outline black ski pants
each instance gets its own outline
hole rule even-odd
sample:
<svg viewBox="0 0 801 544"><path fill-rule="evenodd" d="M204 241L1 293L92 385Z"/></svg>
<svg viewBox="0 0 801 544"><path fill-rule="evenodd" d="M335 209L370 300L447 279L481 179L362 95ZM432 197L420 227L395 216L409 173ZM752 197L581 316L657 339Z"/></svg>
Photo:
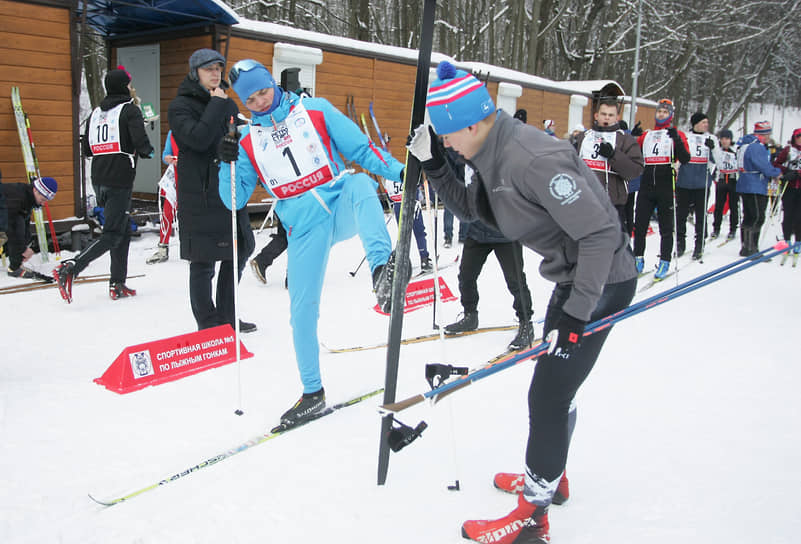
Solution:
<svg viewBox="0 0 801 544"><path fill-rule="evenodd" d="M522 322L530 321L532 314L532 300L523 269L522 245L518 242L492 243L482 243L467 237L464 242L459 272L459 288L461 296L461 302L465 313L477 311L479 296L477 285L477 280L489 254L493 252L502 270L507 287L513 298L513 307L518 318Z"/></svg>
<svg viewBox="0 0 801 544"><path fill-rule="evenodd" d="M568 415L572 399L593 368L611 327L585 337L576 351L566 360L556 356L544 355L538 359L528 394L529 418L529 431L526 455L526 462L529 472L552 482L560 476L565 468L569 445L570 433ZM628 307L635 294L637 278L605 286L600 299L590 318L592 322ZM560 284L555 287L550 300L545 318L544 331L552 330L562 313L562 308L572 291L572 284Z"/></svg>
<svg viewBox="0 0 801 544"><path fill-rule="evenodd" d="M656 208L661 241L660 250L660 259L670 262L673 249L674 205L672 188L667 182L656 186L652 183L647 183L643 180L637 195L635 214L634 241L634 256L643 256L646 244L646 237L651 216Z"/></svg>
<svg viewBox="0 0 801 544"><path fill-rule="evenodd" d="M690 189L677 187L676 192L677 208L676 213L677 217L676 238L679 247L684 247L685 243L687 227L686 223L689 213L690 205L694 208L695 226L695 242L697 247L704 240L706 233L706 212L707 208L706 203L707 193L707 189Z"/></svg>
<svg viewBox="0 0 801 544"><path fill-rule="evenodd" d="M101 236L81 252L75 259L75 265L74 272L76 276L82 271L93 261L103 255L106 251L110 251L110 284L123 283L127 280L127 272L128 254L131 235L131 222L130 217L132 188L124 188L101 185L94 185L98 205L104 208L104 214L105 220Z"/></svg>
<svg viewBox="0 0 801 544"><path fill-rule="evenodd" d="M715 205L713 227L713 232L719 232L722 225L723 213L726 203L728 200L730 218L729 219L729 229L731 233L735 232L738 226L739 220L739 199L736 190L736 178L729 181L724 181L729 178L727 174L726 178L720 180L716 183L715 190Z"/></svg>
<svg viewBox="0 0 801 544"><path fill-rule="evenodd" d="M279 219L277 226L277 232L271 236L271 240L260 252L255 258L256 262L261 266L265 268L271 266L275 258L276 258L288 248L287 233Z"/></svg>
<svg viewBox="0 0 801 544"><path fill-rule="evenodd" d="M768 201L768 196L759 194L742 193L741 197L743 205L743 214L742 229L753 229L758 232L764 223L766 215L766 209Z"/></svg>
<svg viewBox="0 0 801 544"><path fill-rule="evenodd" d="M787 187L782 198L783 212L782 228L784 239L789 242L793 233L795 236L795 242L801 241L801 188L795 188Z"/></svg>
<svg viewBox="0 0 801 544"><path fill-rule="evenodd" d="M190 262L189 286L191 307L198 326L198 330L209 328L228 323L235 328L235 308L232 259L223 261L201 262L194 261ZM239 263L237 281L239 281L246 264L248 256L252 253L254 244L252 233L248 236L243 234L241 229L238 234L238 259ZM212 299L212 281L214 277L217 262L219 262L219 270L216 286L216 297Z"/></svg>

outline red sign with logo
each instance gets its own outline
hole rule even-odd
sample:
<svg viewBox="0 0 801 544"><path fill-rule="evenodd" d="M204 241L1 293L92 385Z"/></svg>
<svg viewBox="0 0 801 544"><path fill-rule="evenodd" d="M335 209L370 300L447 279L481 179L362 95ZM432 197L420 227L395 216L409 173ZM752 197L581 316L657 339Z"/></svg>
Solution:
<svg viewBox="0 0 801 544"><path fill-rule="evenodd" d="M404 314L430 305L434 303L435 293L434 278L430 278L409 283L406 290L404 308ZM458 299L453 294L442 277L438 277L439 282L440 300L443 302L448 302ZM383 315L390 315L381 311L377 303L373 310Z"/></svg>
<svg viewBox="0 0 801 544"><path fill-rule="evenodd" d="M235 333L229 324L187 334L127 347L120 354L101 377L93 381L112 391L123 394L138 390L146 387L176 380L203 371L236 361ZM254 357L240 341L240 359Z"/></svg>

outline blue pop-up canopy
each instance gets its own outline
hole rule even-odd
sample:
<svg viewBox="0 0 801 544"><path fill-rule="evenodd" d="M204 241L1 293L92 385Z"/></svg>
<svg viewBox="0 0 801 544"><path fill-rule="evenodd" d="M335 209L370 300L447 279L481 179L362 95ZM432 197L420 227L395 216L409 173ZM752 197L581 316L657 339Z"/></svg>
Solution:
<svg viewBox="0 0 801 544"><path fill-rule="evenodd" d="M232 10L220 2L213 0L85 0L79 3L78 14L82 18L84 8L86 12L86 22L107 38L164 30L212 24L234 25L239 21Z"/></svg>

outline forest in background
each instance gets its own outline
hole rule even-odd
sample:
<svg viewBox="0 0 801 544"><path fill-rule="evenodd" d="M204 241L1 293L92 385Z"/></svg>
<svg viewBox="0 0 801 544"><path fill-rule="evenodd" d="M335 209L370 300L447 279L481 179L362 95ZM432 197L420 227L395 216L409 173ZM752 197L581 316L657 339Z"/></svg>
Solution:
<svg viewBox="0 0 801 544"><path fill-rule="evenodd" d="M728 127L752 104L774 104L780 107L801 107L801 34L796 26L801 14L801 0L731 0L723 4L701 0L664 0L656 3L637 0L439 0L436 12L434 49L459 61L485 62L557 81L612 79L622 84L627 94L632 93L638 20L640 25L638 96L655 100L667 96L675 102L679 119L687 120L694 111L705 111L717 129ZM239 16L368 42L412 48L418 46L422 0L224 0ZM92 47L85 60L86 77L93 106L102 98L101 74L107 69L100 36L89 37Z"/></svg>

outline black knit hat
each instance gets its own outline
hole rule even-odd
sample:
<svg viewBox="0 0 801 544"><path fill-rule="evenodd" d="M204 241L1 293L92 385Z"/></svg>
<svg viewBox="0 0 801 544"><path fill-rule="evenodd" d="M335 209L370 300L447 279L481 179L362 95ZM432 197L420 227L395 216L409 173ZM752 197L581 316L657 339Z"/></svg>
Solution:
<svg viewBox="0 0 801 544"><path fill-rule="evenodd" d="M130 91L127 86L131 81L131 76L121 64L116 69L109 71L105 77L104 83L108 95L129 95Z"/></svg>
<svg viewBox="0 0 801 544"><path fill-rule="evenodd" d="M719 138L727 138L731 140L733 140L733 134L731 130L727 129L722 129L719 133Z"/></svg>
<svg viewBox="0 0 801 544"><path fill-rule="evenodd" d="M706 119L709 119L707 115L701 112L697 112L692 115L690 119L690 123L691 127L693 127L700 122Z"/></svg>

